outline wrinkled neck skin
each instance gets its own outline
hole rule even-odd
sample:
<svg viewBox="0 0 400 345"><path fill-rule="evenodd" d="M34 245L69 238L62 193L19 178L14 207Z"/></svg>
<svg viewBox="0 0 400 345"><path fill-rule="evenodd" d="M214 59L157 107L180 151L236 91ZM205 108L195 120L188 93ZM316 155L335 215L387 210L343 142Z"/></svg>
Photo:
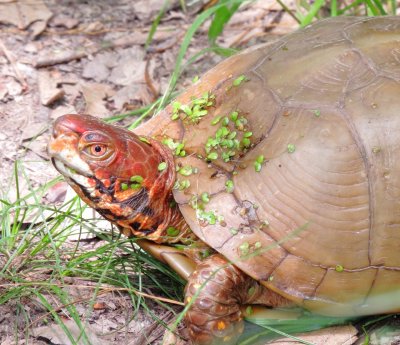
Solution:
<svg viewBox="0 0 400 345"><path fill-rule="evenodd" d="M84 201L106 218L119 227L125 235L148 239L160 243L190 242L197 239L188 226L173 199L172 190L175 180L175 166L173 157L170 151L159 142L150 138L140 137L123 128L109 125L89 115L65 115L57 120L54 125L53 134L48 147L48 151L56 168Z"/></svg>

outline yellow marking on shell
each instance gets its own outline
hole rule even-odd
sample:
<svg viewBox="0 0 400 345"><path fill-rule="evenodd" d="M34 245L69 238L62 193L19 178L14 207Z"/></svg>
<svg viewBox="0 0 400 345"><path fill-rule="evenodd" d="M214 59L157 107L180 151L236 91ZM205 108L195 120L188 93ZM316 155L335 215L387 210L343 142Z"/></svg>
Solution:
<svg viewBox="0 0 400 345"><path fill-rule="evenodd" d="M226 327L226 323L223 321L219 321L217 324L217 329L220 330L220 331L225 329Z"/></svg>
<svg viewBox="0 0 400 345"><path fill-rule="evenodd" d="M188 298L187 296L186 303L190 303L192 299L193 298L189 296Z"/></svg>
<svg viewBox="0 0 400 345"><path fill-rule="evenodd" d="M223 339L224 342L229 342L232 338L232 336L225 336Z"/></svg>
<svg viewBox="0 0 400 345"><path fill-rule="evenodd" d="M193 286L196 290L200 288L201 286L201 285L197 283L193 285Z"/></svg>

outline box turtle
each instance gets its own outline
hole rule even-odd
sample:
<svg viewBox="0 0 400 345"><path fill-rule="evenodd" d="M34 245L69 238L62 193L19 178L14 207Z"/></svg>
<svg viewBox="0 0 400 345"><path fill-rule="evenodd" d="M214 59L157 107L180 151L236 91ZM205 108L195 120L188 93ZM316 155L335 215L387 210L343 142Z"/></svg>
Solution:
<svg viewBox="0 0 400 345"><path fill-rule="evenodd" d="M65 115L56 121L48 150L53 163L84 201L120 228L126 234L161 244L183 243L186 247L173 260L164 258L184 276L191 273L190 261L195 263L195 269L188 279L185 300L190 306L185 318L192 342L196 344L226 344L235 342L243 327L243 305L260 304L274 307L294 304L323 315L364 315L400 311L400 17L359 18L339 17L322 21L287 36L272 44L257 46L225 60L207 73L163 111L134 132L107 124L89 115ZM151 251L158 252L148 242L141 240L141 245ZM191 261L179 260L186 255ZM162 260L164 248L158 254Z"/></svg>

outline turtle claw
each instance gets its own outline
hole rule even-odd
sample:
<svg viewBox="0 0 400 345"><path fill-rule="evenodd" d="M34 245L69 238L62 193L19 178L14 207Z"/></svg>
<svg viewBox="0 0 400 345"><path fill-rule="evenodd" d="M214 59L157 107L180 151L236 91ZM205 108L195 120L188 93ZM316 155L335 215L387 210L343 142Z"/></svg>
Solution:
<svg viewBox="0 0 400 345"><path fill-rule="evenodd" d="M244 321L240 318L239 320L227 322L225 317L224 320L212 320L202 327L197 326L193 324L189 325L189 334L194 344L199 345L233 345L237 343L238 339L242 333L244 328Z"/></svg>

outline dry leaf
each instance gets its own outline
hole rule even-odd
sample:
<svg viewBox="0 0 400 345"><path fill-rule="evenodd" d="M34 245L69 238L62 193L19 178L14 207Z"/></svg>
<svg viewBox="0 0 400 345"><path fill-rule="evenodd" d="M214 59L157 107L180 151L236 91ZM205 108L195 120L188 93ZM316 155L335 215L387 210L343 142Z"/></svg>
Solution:
<svg viewBox="0 0 400 345"><path fill-rule="evenodd" d="M43 133L47 129L47 125L45 123L41 122L42 123L29 123L28 126L25 127L22 133L21 138L22 141L26 141L38 136Z"/></svg>
<svg viewBox="0 0 400 345"><path fill-rule="evenodd" d="M47 106L58 100L64 96L64 90L57 87L58 81L52 76L51 72L45 70L41 70L38 74L38 83L41 102L43 105Z"/></svg>
<svg viewBox="0 0 400 345"><path fill-rule="evenodd" d="M140 100L142 99L137 99L138 97L139 91L146 85L142 84L139 84L136 83L129 85L118 90L116 94L111 98L114 102L114 106L116 110L120 111L124 108L126 104L128 104L132 101L136 100ZM147 102L142 102L145 103Z"/></svg>
<svg viewBox="0 0 400 345"><path fill-rule="evenodd" d="M32 38L34 39L40 35L46 28L47 26L47 22L43 21L37 21L31 24L29 30L30 28Z"/></svg>
<svg viewBox="0 0 400 345"><path fill-rule="evenodd" d="M67 191L68 184L65 182L58 182L53 186L49 189L45 195L45 199L50 203L52 204L56 203L60 203L65 199Z"/></svg>
<svg viewBox="0 0 400 345"><path fill-rule="evenodd" d="M62 105L51 111L50 118L54 120L63 115L68 114L76 114L77 112L73 105Z"/></svg>
<svg viewBox="0 0 400 345"><path fill-rule="evenodd" d="M109 81L117 85L125 86L129 85L133 83L140 83L145 81L144 75L146 63L144 60L144 51L142 47L136 46L131 48L125 49L120 53L120 57L117 64L113 69L109 78Z"/></svg>
<svg viewBox="0 0 400 345"><path fill-rule="evenodd" d="M114 90L110 86L106 84L92 83L84 83L80 86L86 103L85 112L86 113L95 115L99 117L104 117L110 114L109 110L105 106L106 102L105 99L114 95L115 94Z"/></svg>
<svg viewBox="0 0 400 345"><path fill-rule="evenodd" d="M57 15L51 20L50 25L53 26L60 27L64 27L68 29L72 29L77 26L78 26L79 22L77 19L68 16L62 15Z"/></svg>
<svg viewBox="0 0 400 345"><path fill-rule="evenodd" d="M165 6L166 2L165 0L137 0L133 2L133 6L135 14L143 21L152 20L162 9ZM179 4L178 0L173 0L168 2L166 10L168 10Z"/></svg>
<svg viewBox="0 0 400 345"><path fill-rule="evenodd" d="M187 342L183 340L173 333L167 329L166 330L163 337L162 344L163 345L183 345L187 344Z"/></svg>
<svg viewBox="0 0 400 345"><path fill-rule="evenodd" d="M84 67L82 74L84 78L90 78L100 82L108 79L110 73L112 68L116 66L118 62L118 55L114 52L107 52L105 53L101 53L96 55L93 60L88 62Z"/></svg>
<svg viewBox="0 0 400 345"><path fill-rule="evenodd" d="M0 22L7 24L11 24L16 26L20 29L25 29L33 23L39 21L43 21L46 25L48 21L52 16L52 12L49 11L47 7L42 0L22 0L5 3L0 3Z"/></svg>
<svg viewBox="0 0 400 345"><path fill-rule="evenodd" d="M49 343L60 344L70 344L71 342L69 338L66 334L64 330L58 325L52 325L48 326L40 327L32 330L36 337L41 337L49 341ZM65 325L75 340L80 339L79 341L75 342L75 344L80 345L86 344L85 337L82 336L80 328L76 324L73 320L67 320L62 323ZM88 339L90 344L95 345L106 345L110 344L108 341L99 337L91 326L85 323L84 327L85 333Z"/></svg>

